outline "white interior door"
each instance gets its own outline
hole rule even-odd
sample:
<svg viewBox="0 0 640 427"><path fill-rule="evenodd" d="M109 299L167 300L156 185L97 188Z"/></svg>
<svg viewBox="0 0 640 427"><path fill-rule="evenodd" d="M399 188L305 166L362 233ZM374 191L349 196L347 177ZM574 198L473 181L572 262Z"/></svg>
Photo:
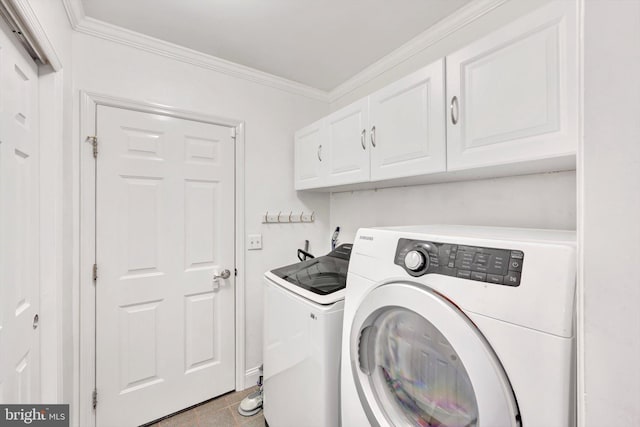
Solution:
<svg viewBox="0 0 640 427"><path fill-rule="evenodd" d="M96 256L98 266L96 330L97 378L98 403L97 410L97 426L118 426L139 425L232 390L235 385L234 268L234 147L231 128L99 105L97 115L99 153L97 161ZM231 272L230 278L213 279L226 269Z"/></svg>
<svg viewBox="0 0 640 427"><path fill-rule="evenodd" d="M17 43L4 21L0 18L0 403L40 403L40 368L39 335L36 323L39 307L39 186L38 182L39 166L38 151L39 144L38 121L38 73L36 65Z"/></svg>

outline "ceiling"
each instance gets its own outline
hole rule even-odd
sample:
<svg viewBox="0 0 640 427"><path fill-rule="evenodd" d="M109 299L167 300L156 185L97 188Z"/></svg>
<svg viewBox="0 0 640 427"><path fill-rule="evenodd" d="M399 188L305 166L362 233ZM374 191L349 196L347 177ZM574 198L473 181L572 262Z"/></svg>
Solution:
<svg viewBox="0 0 640 427"><path fill-rule="evenodd" d="M323 90L329 91L397 48L472 0L202 0L82 0L86 15L99 20L301 83Z"/></svg>

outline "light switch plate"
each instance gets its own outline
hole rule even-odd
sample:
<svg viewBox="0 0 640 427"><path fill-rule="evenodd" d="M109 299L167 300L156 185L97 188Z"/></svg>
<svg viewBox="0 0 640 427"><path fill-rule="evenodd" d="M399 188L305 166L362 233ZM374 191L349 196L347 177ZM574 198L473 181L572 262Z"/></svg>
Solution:
<svg viewBox="0 0 640 427"><path fill-rule="evenodd" d="M250 250L261 250L262 248L262 235L260 234L249 234L247 238L247 249Z"/></svg>

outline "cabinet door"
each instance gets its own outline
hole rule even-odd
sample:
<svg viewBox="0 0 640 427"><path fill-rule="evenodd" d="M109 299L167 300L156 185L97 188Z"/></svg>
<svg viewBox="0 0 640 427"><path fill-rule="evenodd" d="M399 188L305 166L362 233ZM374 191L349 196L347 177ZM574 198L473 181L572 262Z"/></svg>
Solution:
<svg viewBox="0 0 640 427"><path fill-rule="evenodd" d="M370 181L369 147L367 143L366 132L368 125L368 97L359 101L331 114L326 120L329 150L328 181L330 185L339 185Z"/></svg>
<svg viewBox="0 0 640 427"><path fill-rule="evenodd" d="M446 163L444 61L440 60L384 88L370 96L370 116L369 141L371 145L371 181L441 172L446 171Z"/></svg>
<svg viewBox="0 0 640 427"><path fill-rule="evenodd" d="M575 1L555 1L447 57L447 115L448 171L556 157L575 154L577 145L577 117L578 97L577 37Z"/></svg>
<svg viewBox="0 0 640 427"><path fill-rule="evenodd" d="M326 131L324 118L296 132L294 144L295 158L294 172L295 176L295 189L298 190L322 187L327 185L326 180L326 167L327 161L326 148Z"/></svg>

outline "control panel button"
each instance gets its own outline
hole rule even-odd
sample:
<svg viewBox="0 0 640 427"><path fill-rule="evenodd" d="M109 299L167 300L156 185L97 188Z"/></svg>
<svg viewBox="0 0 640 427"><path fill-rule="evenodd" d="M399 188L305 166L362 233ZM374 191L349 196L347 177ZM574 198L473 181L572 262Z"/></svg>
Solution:
<svg viewBox="0 0 640 427"><path fill-rule="evenodd" d="M487 270L487 274L501 275L501 276L506 274L507 272L507 268L506 264L504 265L497 265L493 264L495 265L490 265Z"/></svg>
<svg viewBox="0 0 640 427"><path fill-rule="evenodd" d="M455 263L456 268L462 268L460 269L470 270L471 268L472 262L470 261L458 258Z"/></svg>
<svg viewBox="0 0 640 427"><path fill-rule="evenodd" d="M465 270L458 270L457 274L457 278L458 277L466 279L470 279L471 273L471 271Z"/></svg>
<svg viewBox="0 0 640 427"><path fill-rule="evenodd" d="M469 277L473 280L480 281L486 281L486 273L484 273L472 271L471 273L471 277Z"/></svg>
<svg viewBox="0 0 640 427"><path fill-rule="evenodd" d="M486 264L489 262L490 256L489 254L481 253L477 253L475 257L475 263L480 264Z"/></svg>
<svg viewBox="0 0 640 427"><path fill-rule="evenodd" d="M520 272L522 271L522 267L523 259L511 258L509 262L509 266L508 270L511 271Z"/></svg>
<svg viewBox="0 0 640 427"><path fill-rule="evenodd" d="M404 263L407 268L412 271L417 271L423 268L425 264L426 260L425 256L420 252L416 250L412 250L406 254L404 259Z"/></svg>
<svg viewBox="0 0 640 427"><path fill-rule="evenodd" d="M503 282L503 276L494 274L487 274L487 282L498 284L502 284Z"/></svg>
<svg viewBox="0 0 640 427"><path fill-rule="evenodd" d="M470 267L473 271L477 271L485 273L488 272L488 269L486 265L482 264L474 264Z"/></svg>
<svg viewBox="0 0 640 427"><path fill-rule="evenodd" d="M524 253L521 251L511 251L511 258L520 259L521 261L524 257Z"/></svg>
<svg viewBox="0 0 640 427"><path fill-rule="evenodd" d="M519 286L521 277L521 274L517 272L509 272L508 274L504 276L503 283L503 284L513 286Z"/></svg>

